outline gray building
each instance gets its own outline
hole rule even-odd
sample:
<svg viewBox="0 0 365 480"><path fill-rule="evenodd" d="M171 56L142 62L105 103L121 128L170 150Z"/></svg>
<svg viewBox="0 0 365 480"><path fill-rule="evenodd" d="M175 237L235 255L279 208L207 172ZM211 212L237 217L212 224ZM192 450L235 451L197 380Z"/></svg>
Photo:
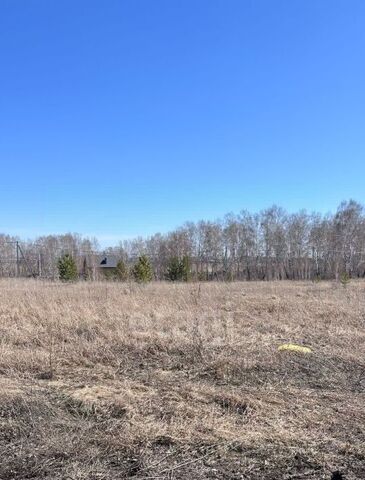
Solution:
<svg viewBox="0 0 365 480"><path fill-rule="evenodd" d="M118 261L118 258L114 255L101 255L99 258L98 265L99 269L104 273L110 271L110 272L116 269Z"/></svg>

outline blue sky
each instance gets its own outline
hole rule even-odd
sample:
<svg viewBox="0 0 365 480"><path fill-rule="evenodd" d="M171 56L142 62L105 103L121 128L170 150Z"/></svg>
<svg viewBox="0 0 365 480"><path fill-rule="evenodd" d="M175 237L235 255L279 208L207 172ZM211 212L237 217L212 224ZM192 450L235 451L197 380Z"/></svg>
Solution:
<svg viewBox="0 0 365 480"><path fill-rule="evenodd" d="M99 237L103 245L115 243L117 239L172 229L187 220L214 219L230 211L238 212L243 208L256 211L276 203L291 211L305 208L324 212L335 209L341 200L351 198L364 203L365 154L365 2L360 0L83 0L0 0L0 206L0 231L27 237L48 233L78 232Z"/></svg>

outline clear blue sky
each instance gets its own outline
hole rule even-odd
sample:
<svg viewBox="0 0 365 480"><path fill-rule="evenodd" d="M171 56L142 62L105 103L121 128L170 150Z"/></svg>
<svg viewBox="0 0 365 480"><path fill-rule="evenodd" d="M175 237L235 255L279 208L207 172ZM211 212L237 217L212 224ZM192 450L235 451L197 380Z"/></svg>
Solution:
<svg viewBox="0 0 365 480"><path fill-rule="evenodd" d="M98 236L103 244L114 243L118 238L169 230L187 220L212 219L243 208L256 211L276 203L292 211L302 208L321 211L334 210L342 199L365 200L365 0L0 0L0 164L0 231L32 238L37 234L73 231Z"/></svg>

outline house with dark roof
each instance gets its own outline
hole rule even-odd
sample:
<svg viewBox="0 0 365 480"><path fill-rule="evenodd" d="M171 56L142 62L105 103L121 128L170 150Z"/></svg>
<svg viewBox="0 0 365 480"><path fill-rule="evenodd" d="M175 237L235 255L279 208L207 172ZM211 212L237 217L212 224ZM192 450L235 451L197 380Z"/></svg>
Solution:
<svg viewBox="0 0 365 480"><path fill-rule="evenodd" d="M104 273L111 272L116 269L118 261L118 258L114 255L103 255L99 257L98 266L100 270Z"/></svg>

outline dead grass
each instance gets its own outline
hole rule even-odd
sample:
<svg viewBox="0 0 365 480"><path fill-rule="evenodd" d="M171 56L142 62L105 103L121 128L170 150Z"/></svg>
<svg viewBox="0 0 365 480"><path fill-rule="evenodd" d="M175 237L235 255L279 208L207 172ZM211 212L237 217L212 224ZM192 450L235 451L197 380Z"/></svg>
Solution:
<svg viewBox="0 0 365 480"><path fill-rule="evenodd" d="M345 288L334 283L264 283L154 284L146 286L110 283L82 283L71 285L32 281L0 280L0 479L118 479L122 478L189 479L197 478L238 479L330 479L333 471L340 470L348 480L365 478L365 282L353 282ZM309 355L277 351L278 346L288 341L311 346L314 352Z"/></svg>

